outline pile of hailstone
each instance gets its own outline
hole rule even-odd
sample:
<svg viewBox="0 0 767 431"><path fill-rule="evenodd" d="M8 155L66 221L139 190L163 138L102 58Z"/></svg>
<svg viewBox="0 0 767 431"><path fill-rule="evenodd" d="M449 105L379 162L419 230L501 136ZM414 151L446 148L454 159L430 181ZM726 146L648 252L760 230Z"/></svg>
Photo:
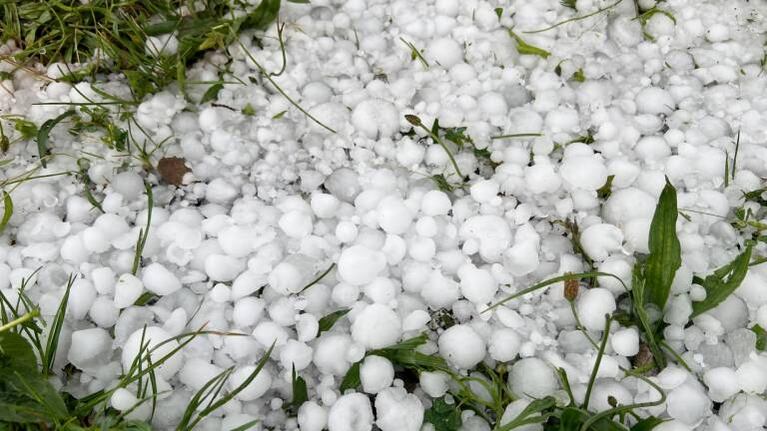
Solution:
<svg viewBox="0 0 767 431"><path fill-rule="evenodd" d="M62 125L51 134L56 157L34 175L76 170L75 159L90 157L89 175L104 212L94 209L74 177L50 177L24 182L11 191L16 211L0 242L0 290L11 299L26 278L26 293L49 319L56 311L70 274L75 274L56 368L71 364L77 371L57 384L78 397L113 385L139 353L142 335L153 344L199 328L245 336L200 335L157 370L159 394L152 424L158 429L173 428L193 394L226 367L236 366L229 387L240 385L273 343L274 348L264 369L234 400L199 425L205 430L229 429L260 418L254 429L354 431L414 431L422 428L424 410L451 388L447 373L423 372L407 390L388 359L366 353L426 332L430 340L420 351L441 356L459 373L481 364L508 364L510 388L517 397L502 421L511 421L531 399L562 393L554 367L565 368L576 395L582 399L597 353L577 328L561 282L483 313L489 305L544 279L588 268L557 221L572 220L581 227L581 247L598 271L615 274L629 285L635 253L648 253L648 227L666 176L677 187L682 260L664 316L664 338L691 369L674 362L651 378L668 394L665 404L636 411L669 419L656 430L757 430L767 426L767 354L756 349L755 324L767 328L767 264L753 265L741 287L718 307L691 320L692 305L704 292L691 279L732 261L745 239L731 224L733 209L743 205L742 192L760 189L767 174L767 76L762 68L767 8L761 1L667 0L644 22L635 19L634 2L627 0L598 15L535 34L524 33L609 6L613 1L577 0L577 13L554 0L312 0L310 4L284 3L287 69L273 80L318 121L304 115L270 85L229 83L220 91L216 104L191 105L173 85L137 106L134 150L144 147L154 164L162 157L181 157L190 169L179 188L163 182L155 172L143 173L137 160L109 149L88 133L73 138ZM609 396L622 405L655 400L658 395L649 385L623 374L640 348L639 329L614 324L590 402L595 411L610 409ZM88 84L49 83L18 69L0 92L2 114L20 115L39 124L68 108L54 104L104 99ZM597 288L582 288L575 304L583 325L597 340L623 289L615 278L599 277ZM458 178L445 150L404 119L407 113L443 127L465 127L477 150L489 154L494 170L473 151L452 149L465 180ZM280 70L282 57L273 27L259 45L244 35L241 42L268 72ZM14 178L37 166L35 143L13 145L1 177ZM190 70L188 81L215 81L228 56L212 53ZM260 73L238 43L226 68L241 82ZM283 407L290 401L292 369L306 380L310 397L291 418ZM341 380L352 364L362 359L360 391L339 392ZM135 386L117 390L110 401L117 410L130 410L138 400ZM529 44L549 51L551 56L521 55L507 30L512 27ZM109 76L98 88L129 99L129 89L119 76ZM463 430L488 430L493 426L469 410L463 412ZM342 308L351 311L318 337L318 319ZM138 233L149 229L139 272L131 274ZM154 205L149 227L144 180L153 185ZM130 412L129 418L148 420L152 408L146 402ZM738 132L737 170L725 185L725 165L732 162ZM436 313L449 313L455 324L445 328L431 322ZM155 361L176 346L172 341L153 351ZM513 133L541 133L540 137L490 139ZM412 59L406 40L420 51L426 63ZM436 187L433 176L441 175L453 190ZM609 198L597 195L611 176ZM152 299L144 306L133 305L148 292ZM645 10L656 0L638 0ZM331 264L333 269L306 290ZM753 254L766 254L762 243Z"/></svg>

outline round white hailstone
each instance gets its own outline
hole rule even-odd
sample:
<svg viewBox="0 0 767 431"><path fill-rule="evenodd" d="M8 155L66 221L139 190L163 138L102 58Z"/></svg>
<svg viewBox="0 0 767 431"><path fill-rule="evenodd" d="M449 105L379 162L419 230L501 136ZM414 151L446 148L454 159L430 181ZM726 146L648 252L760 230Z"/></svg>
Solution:
<svg viewBox="0 0 767 431"><path fill-rule="evenodd" d="M725 331L729 332L742 327L747 323L749 313L746 302L736 296L730 295L723 301L714 308L707 312L720 322ZM691 304L689 302L683 305L688 305L679 311L677 321L681 320L685 318L685 314L689 315Z"/></svg>
<svg viewBox="0 0 767 431"><path fill-rule="evenodd" d="M313 225L311 215L303 211L297 210L293 210L287 212L280 217L279 222L279 226L285 234L292 238L303 238L311 234L313 229Z"/></svg>
<svg viewBox="0 0 767 431"><path fill-rule="evenodd" d="M710 26L706 31L705 35L707 40L714 42L722 42L727 41L730 37L730 31L729 27L723 24L719 23L715 23Z"/></svg>
<svg viewBox="0 0 767 431"><path fill-rule="evenodd" d="M652 218L656 204L656 200L649 194L639 189L630 187L630 188L617 190L612 193L603 206L603 211L604 219L611 224L619 226L630 220L640 218Z"/></svg>
<svg viewBox="0 0 767 431"><path fill-rule="evenodd" d="M651 218L635 218L624 223L623 228L623 235L627 248L636 252L645 254L649 253L649 233L651 222Z"/></svg>
<svg viewBox="0 0 767 431"><path fill-rule="evenodd" d="M767 328L767 305L761 305L757 310L755 320L757 324L763 328Z"/></svg>
<svg viewBox="0 0 767 431"><path fill-rule="evenodd" d="M214 178L207 186L205 197L209 202L220 204L228 204L237 197L238 193L237 189L222 178Z"/></svg>
<svg viewBox="0 0 767 431"><path fill-rule="evenodd" d="M695 426L701 421L710 410L711 406L711 402L702 390L690 384L684 384L669 392L667 396L667 411L669 416L682 422L690 426Z"/></svg>
<svg viewBox="0 0 767 431"><path fill-rule="evenodd" d="M126 308L134 304L136 300L140 297L144 289L144 286L140 279L129 273L121 274L115 286L114 299L114 305L119 309Z"/></svg>
<svg viewBox="0 0 767 431"><path fill-rule="evenodd" d="M505 268L514 276L520 277L532 272L538 267L540 260L538 253L538 241L522 241L515 244L510 248L505 251L503 256Z"/></svg>
<svg viewBox="0 0 767 431"><path fill-rule="evenodd" d="M239 328L251 326L258 322L264 314L265 303L262 299L253 297L245 297L236 301L232 313L232 322Z"/></svg>
<svg viewBox="0 0 767 431"><path fill-rule="evenodd" d="M204 386L205 384L223 371L222 369L206 360L199 358L189 358L184 364L179 373L179 381L194 390L198 390Z"/></svg>
<svg viewBox="0 0 767 431"><path fill-rule="evenodd" d="M119 388L115 390L110 398L110 405L115 409L119 411L123 411L128 410L137 405L139 402L138 398L131 392L127 389L123 388Z"/></svg>
<svg viewBox="0 0 767 431"><path fill-rule="evenodd" d="M351 335L354 340L369 349L376 349L385 347L393 344L397 342L402 334L401 323L399 317L396 312L384 305L380 304L372 304L365 307L356 317L351 327Z"/></svg>
<svg viewBox="0 0 767 431"><path fill-rule="evenodd" d="M246 270L236 278L232 284L231 294L233 300L245 297L262 288L268 281L264 275L256 273L252 271Z"/></svg>
<svg viewBox="0 0 767 431"><path fill-rule="evenodd" d="M124 373L128 371L134 361L140 354L142 343L146 345L151 352L148 356L152 363L156 363L180 345L176 340L165 341L173 337L160 327L152 326L149 327L138 329L129 336L122 349L121 361ZM157 367L157 371L160 376L167 380L174 376L183 364L183 356L182 352L178 352L165 360L162 364ZM147 355L145 351L142 356L144 368L150 363L146 359Z"/></svg>
<svg viewBox="0 0 767 431"><path fill-rule="evenodd" d="M462 239L466 240L473 239L479 241L479 255L488 262L498 262L504 251L508 249L511 243L511 231L507 222L503 218L493 215L479 215L468 218L460 228L459 233Z"/></svg>
<svg viewBox="0 0 767 431"><path fill-rule="evenodd" d="M375 394L388 387L392 384L394 377L394 369L392 363L387 359L383 357L374 355L370 355L364 359L360 367L360 379L364 392L371 394Z"/></svg>
<svg viewBox="0 0 767 431"><path fill-rule="evenodd" d="M273 344L276 346L281 346L285 344L289 337L289 335L286 329L272 321L265 321L260 323L253 329L253 337L265 348L267 348Z"/></svg>
<svg viewBox="0 0 767 431"><path fill-rule="evenodd" d="M634 148L636 154L642 158L646 162L656 162L666 160L671 154L671 150L665 139L661 136L648 136L640 139Z"/></svg>
<svg viewBox="0 0 767 431"><path fill-rule="evenodd" d="M114 305L113 300L105 296L99 296L94 302L88 314L93 322L100 327L105 328L112 327L116 322L120 313L119 309Z"/></svg>
<svg viewBox="0 0 767 431"><path fill-rule="evenodd" d="M235 279L245 268L245 262L241 259L226 255L218 254L211 254L206 258L204 263L205 271L209 278L213 281L229 282Z"/></svg>
<svg viewBox="0 0 767 431"><path fill-rule="evenodd" d="M525 185L529 191L536 194L553 193L557 191L561 185L561 179L550 163L536 163L535 165L526 167L525 170Z"/></svg>
<svg viewBox="0 0 767 431"><path fill-rule="evenodd" d="M261 397L270 389L272 381L272 375L267 369L262 368L251 382L240 392L235 397L242 401L252 401ZM231 390L235 389L244 383L255 371L257 367L253 365L248 365L239 368L232 373L228 383Z"/></svg>
<svg viewBox="0 0 767 431"><path fill-rule="evenodd" d="M144 190L144 183L141 177L133 171L125 171L112 176L111 185L114 190L122 195L126 202L130 202L139 197Z"/></svg>
<svg viewBox="0 0 767 431"><path fill-rule="evenodd" d="M376 417L377 417L376 424L382 431L419 431L423 422L424 412L424 408L421 402L417 396L409 393L403 388L399 387L391 387L379 392L375 399Z"/></svg>
<svg viewBox="0 0 767 431"><path fill-rule="evenodd" d="M290 339L280 351L280 362L284 369L291 370L294 366L296 371L301 371L311 364L313 353L312 348L304 343Z"/></svg>
<svg viewBox="0 0 767 431"><path fill-rule="evenodd" d="M580 242L585 252L592 260L600 262L605 260L610 253L620 250L623 242L623 234L619 228L610 224L600 223L588 227L581 232Z"/></svg>
<svg viewBox="0 0 767 431"><path fill-rule="evenodd" d="M762 394L767 388L767 367L764 366L766 361L762 360L760 361L749 361L740 365L736 371L738 384L741 390L747 393Z"/></svg>
<svg viewBox="0 0 767 431"><path fill-rule="evenodd" d="M403 200L398 197L389 196L381 200L377 208L377 218L379 226L388 234L399 235L407 232L412 222L413 215L410 210L405 204Z"/></svg>
<svg viewBox="0 0 767 431"><path fill-rule="evenodd" d="M450 38L439 38L432 41L426 48L426 57L432 59L437 63L446 69L448 69L457 64L463 61L464 51L460 44L456 41Z"/></svg>
<svg viewBox="0 0 767 431"><path fill-rule="evenodd" d="M503 426L511 422L515 419L527 408L531 401L524 399L518 399L508 404L504 411L499 424L503 427ZM520 426L514 428L515 431L539 431L543 430L543 425L534 423ZM537 414L529 416L534 418Z"/></svg>
<svg viewBox="0 0 767 431"><path fill-rule="evenodd" d="M255 241L255 236L252 230L239 226L228 226L218 232L217 240L223 251L227 255L235 257L244 257L253 252L253 245Z"/></svg>
<svg viewBox="0 0 767 431"><path fill-rule="evenodd" d="M635 102L639 113L656 115L661 114L669 114L675 109L676 105L673 98L669 92L664 89L656 87L648 87L639 91L635 98Z"/></svg>
<svg viewBox="0 0 767 431"><path fill-rule="evenodd" d="M580 156L566 157L563 161L560 170L560 174L564 180L572 186L590 191L599 189L605 184L608 176L607 168L601 160L594 156L590 155Z"/></svg>
<svg viewBox="0 0 767 431"><path fill-rule="evenodd" d="M437 270L433 270L421 288L420 294L432 308L436 309L450 306L460 298L460 285L451 278L443 275Z"/></svg>
<svg viewBox="0 0 767 431"><path fill-rule="evenodd" d="M310 205L312 210L317 217L322 218L332 218L336 216L336 213L340 205L340 201L334 196L330 194L320 193L314 193L311 197Z"/></svg>
<svg viewBox="0 0 767 431"><path fill-rule="evenodd" d="M421 201L421 210L425 215L432 216L445 215L450 211L452 204L448 195L441 191L433 190L424 194Z"/></svg>
<svg viewBox="0 0 767 431"><path fill-rule="evenodd" d="M336 376L343 376L349 368L350 364L346 357L347 352L352 342L350 336L343 334L331 333L329 334L324 334L319 338L315 348L313 362L320 372L324 374L330 374Z"/></svg>
<svg viewBox="0 0 767 431"><path fill-rule="evenodd" d="M355 240L358 234L358 229L356 225L351 221L343 220L338 223L335 230L335 235L339 242L344 243L350 243Z"/></svg>
<svg viewBox="0 0 767 431"><path fill-rule="evenodd" d="M340 255L337 265L338 269L338 274L343 281L356 286L360 286L371 282L386 268L387 262L386 257L383 253L361 245L354 245L343 250Z"/></svg>
<svg viewBox="0 0 767 431"><path fill-rule="evenodd" d="M577 312L582 323L587 330L596 331L600 331L604 330L606 320L605 315L613 313L616 308L616 303L613 294L608 290L604 288L592 288L584 291L579 297L577 301Z"/></svg>
<svg viewBox="0 0 767 431"><path fill-rule="evenodd" d="M431 319L431 317L429 313L423 310L414 310L403 319L403 331L418 331L423 330Z"/></svg>
<svg viewBox="0 0 767 431"><path fill-rule="evenodd" d="M284 295L286 295L299 292L304 286L304 278L299 267L291 262L283 261L274 268L269 275L268 280L270 286L276 291Z"/></svg>
<svg viewBox="0 0 767 431"><path fill-rule="evenodd" d="M472 368L484 359L486 352L486 347L485 342L479 334L470 326L462 324L456 324L445 331L441 334L438 341L439 351L440 355L457 368L464 369L468 369Z"/></svg>
<svg viewBox="0 0 767 431"><path fill-rule="evenodd" d="M496 181L490 180L480 180L471 185L470 191L472 198L476 201L482 203L492 203L498 199L499 185Z"/></svg>
<svg viewBox="0 0 767 431"><path fill-rule="evenodd" d="M369 100L364 100L354 107L351 118L352 125L360 132L368 138L373 139L389 138L400 129L400 119L399 111L396 106L389 102L378 99L371 99Z"/></svg>
<svg viewBox="0 0 767 431"><path fill-rule="evenodd" d="M723 402L741 390L738 384L736 371L728 367L717 367L706 371L703 377L703 380L709 390L709 396L713 402Z"/></svg>
<svg viewBox="0 0 767 431"><path fill-rule="evenodd" d="M177 277L160 263L152 263L142 269L142 275L141 279L146 289L160 296L164 296L172 294L182 287L181 283Z"/></svg>
<svg viewBox="0 0 767 431"><path fill-rule="evenodd" d="M72 285L67 305L67 313L71 315L74 319L79 320L83 319L87 314L98 295L91 282L85 279L77 279Z"/></svg>
<svg viewBox="0 0 767 431"><path fill-rule="evenodd" d="M334 170L326 179L324 184L328 191L339 199L346 202L353 202L355 198L360 191L359 179L357 173L347 168L342 168Z"/></svg>
<svg viewBox="0 0 767 431"><path fill-rule="evenodd" d="M376 303L386 304L395 299L398 290L394 283L394 281L389 278L383 277L378 277L374 280L365 286L363 290L366 296Z"/></svg>
<svg viewBox="0 0 767 431"><path fill-rule="evenodd" d="M512 360L518 355L521 345L521 337L515 330L508 328L501 328L494 331L490 339L488 351L493 359L502 362L507 362Z"/></svg>
<svg viewBox="0 0 767 431"><path fill-rule="evenodd" d="M487 304L493 299L498 289L498 282L488 270L478 268L471 264L467 264L460 267L458 271L458 275L460 279L461 291L462 295L469 300L477 304Z"/></svg>
<svg viewBox="0 0 767 431"><path fill-rule="evenodd" d="M441 15L452 17L456 16L459 11L459 0L437 0L435 4L436 11Z"/></svg>
<svg viewBox="0 0 767 431"><path fill-rule="evenodd" d="M611 397L615 399L619 405L627 405L633 403L633 397L626 387L611 379L605 379L597 382L593 387L593 391L590 395L590 407L597 412L602 412L611 408L610 401Z"/></svg>
<svg viewBox="0 0 767 431"><path fill-rule="evenodd" d="M740 286L735 290L735 294L749 304L756 307L767 304L767 291L764 287L767 282L767 263L750 267Z"/></svg>
<svg viewBox="0 0 767 431"><path fill-rule="evenodd" d="M299 341L306 342L310 341L316 338L319 330L319 323L317 318L312 314L304 313L300 314L296 322L296 330Z"/></svg>
<svg viewBox="0 0 767 431"><path fill-rule="evenodd" d="M446 373L438 371L434 372L422 371L419 376L419 384L422 390L428 395L433 398L438 398L443 396L448 391L449 387L448 383L450 378Z"/></svg>
<svg viewBox="0 0 767 431"><path fill-rule="evenodd" d="M89 251L95 253L102 253L110 249L110 243L108 238L104 232L96 227L88 227L82 231L82 235L85 247Z"/></svg>
<svg viewBox="0 0 767 431"><path fill-rule="evenodd" d="M100 267L91 271L91 279L96 290L101 295L113 294L116 280L114 271L108 267ZM3 288L2 283L0 280L0 288Z"/></svg>
<svg viewBox="0 0 767 431"><path fill-rule="evenodd" d="M331 407L328 416L328 431L371 431L374 418L370 401L366 395L359 393L354 393L340 396Z"/></svg>
<svg viewBox="0 0 767 431"><path fill-rule="evenodd" d="M532 357L519 360L513 364L508 378L509 384L514 394L520 397L542 398L554 392L559 386L558 380L551 367L545 362L538 358Z"/></svg>
<svg viewBox="0 0 767 431"><path fill-rule="evenodd" d="M104 354L112 348L112 339L106 330L99 328L92 328L72 332L71 343L67 356L67 360L73 365L80 369L86 369L93 365L94 360L98 360Z"/></svg>
<svg viewBox="0 0 767 431"><path fill-rule="evenodd" d="M226 430L245 429L251 425L260 421L254 416L248 414L240 413L226 413L226 415L221 421L221 429ZM208 422L203 422L203 424L208 424Z"/></svg>
<svg viewBox="0 0 767 431"><path fill-rule="evenodd" d="M501 94L494 92L489 92L480 96L478 100L479 109L487 115L492 116L505 115L508 111L508 106L505 99Z"/></svg>
<svg viewBox="0 0 767 431"><path fill-rule="evenodd" d="M608 258L599 264L598 271L603 273L615 275L618 279L608 276L601 276L597 278L599 286L606 288L615 294L625 293L632 274L632 264L625 258L620 256L608 257ZM621 282L625 283L626 287Z"/></svg>
<svg viewBox="0 0 767 431"><path fill-rule="evenodd" d="M630 357L636 355L639 350L639 335L637 329L633 327L616 330L610 337L611 345L616 354L626 357Z"/></svg>
<svg viewBox="0 0 767 431"><path fill-rule="evenodd" d="M326 409L314 401L305 401L298 410L297 419L301 431L321 431L326 427L328 414Z"/></svg>

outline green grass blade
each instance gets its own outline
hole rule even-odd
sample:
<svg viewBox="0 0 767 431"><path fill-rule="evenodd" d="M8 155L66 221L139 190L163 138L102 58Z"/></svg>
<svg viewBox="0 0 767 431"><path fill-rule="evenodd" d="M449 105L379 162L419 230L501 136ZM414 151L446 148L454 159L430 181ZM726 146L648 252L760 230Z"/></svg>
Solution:
<svg viewBox="0 0 767 431"><path fill-rule="evenodd" d="M516 49L520 55L533 55L538 56L544 59L546 59L552 54L546 50L530 44L525 41L512 30L508 29L509 35L515 40L516 44Z"/></svg>
<svg viewBox="0 0 767 431"><path fill-rule="evenodd" d="M76 114L76 110L69 110L58 116L44 122L37 133L37 145L40 161L43 167L47 167L47 163L44 158L48 155L48 143L52 129L61 121L68 117Z"/></svg>
<svg viewBox="0 0 767 431"><path fill-rule="evenodd" d="M631 291L633 311L639 321L639 325L643 335L657 365L662 368L665 367L666 362L665 358L656 338L656 330L652 323L645 307L645 282L642 275L640 264L637 263L634 267L632 273L632 289Z"/></svg>
<svg viewBox="0 0 767 431"><path fill-rule="evenodd" d="M147 183L145 183L145 189L147 197L147 220L145 229L141 229L138 236L132 269L132 274L135 275L139 268L143 252L148 236L150 228L152 217L153 203L154 205L152 187Z"/></svg>
<svg viewBox="0 0 767 431"><path fill-rule="evenodd" d="M8 224L13 213L14 208L12 199L9 193L3 191L3 199L4 207L2 219L0 219L0 234L1 236Z"/></svg>
<svg viewBox="0 0 767 431"><path fill-rule="evenodd" d="M57 350L60 335L64 325L64 321L66 314L69 296L75 280L74 276L70 275L69 279L65 288L65 292L52 321L52 325L46 343L45 351L42 360L41 371L43 375L48 375L51 373Z"/></svg>
<svg viewBox="0 0 767 431"><path fill-rule="evenodd" d="M318 336L323 332L330 330L339 319L348 314L351 309L345 308L331 313L319 319Z"/></svg>
<svg viewBox="0 0 767 431"><path fill-rule="evenodd" d="M650 253L647 260L644 272L647 302L654 304L663 310L669 296L675 273L681 265L681 248L676 232L676 223L678 215L676 190L668 180L661 194L651 223L649 235L649 247Z"/></svg>
<svg viewBox="0 0 767 431"><path fill-rule="evenodd" d="M585 410L587 410L590 402L590 398L597 376L606 347L607 342L610 334L609 332L612 321L612 316L607 316L602 338L594 365L588 382L582 407Z"/></svg>
<svg viewBox="0 0 767 431"><path fill-rule="evenodd" d="M705 288L707 294L705 300L693 303L693 310L692 317L697 316L715 307L721 303L733 292L740 286L747 273L752 252L752 245L748 245L745 250L732 261L704 279L696 278L695 282Z"/></svg>

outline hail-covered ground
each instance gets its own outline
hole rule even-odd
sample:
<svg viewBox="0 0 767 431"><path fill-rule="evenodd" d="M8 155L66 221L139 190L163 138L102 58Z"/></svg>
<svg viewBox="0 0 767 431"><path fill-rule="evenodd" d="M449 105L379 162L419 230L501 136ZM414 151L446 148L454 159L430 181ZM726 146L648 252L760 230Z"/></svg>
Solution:
<svg viewBox="0 0 767 431"><path fill-rule="evenodd" d="M445 372L397 373L390 359L365 353L426 333L429 340L418 351L444 358L455 372L467 374L479 364L508 366L508 385L517 398L498 424L490 424L470 410L464 410L462 430L488 430L514 418L531 399L565 394L555 368L565 369L574 395L582 401L598 353L577 324L561 282L488 310L489 306L544 279L591 269L616 275L630 287L634 257L648 252L648 229L666 177L677 188L682 259L665 312L663 339L679 357L650 378L667 394L665 404L635 410L636 415L670 419L655 429L758 430L767 426L767 355L756 348L755 324L767 329L767 264L752 266L739 289L717 308L691 319L692 305L706 294L692 279L730 262L743 249L744 237L731 223L745 193L763 187L767 171L767 78L763 64L767 9L761 1L669 0L656 5L664 11L637 20L633 1L577 0L577 12L555 0L496 1L312 0L310 4L283 4L286 69L274 25L258 43L244 35L224 53L209 54L189 71L188 82L226 81L213 102L195 103L209 86L188 84L186 99L176 84L136 106L135 122L117 124L130 131L130 152L108 149L97 134L70 135L64 122L52 130L47 168L40 168L33 140L10 146L1 178L74 172L78 175L43 177L9 186L15 210L0 243L0 290L13 301L24 279L26 293L48 319L56 313L70 274L75 274L56 363L71 370L55 382L76 397L114 386L148 339L151 345L200 328L221 333L199 335L157 370L157 407L151 420L156 429L174 428L193 394L218 373L233 366L230 389L243 382L273 343L269 362L245 390L199 425L206 430L230 429L259 418L253 429L320 431L420 430L426 408L456 386ZM72 108L103 100L115 113L118 105L103 92L130 100L128 86L120 75L105 77L96 85L59 83L21 68L1 84L0 110L40 124ZM613 323L591 396L592 411L657 400L657 390L627 373L641 351L638 327ZM584 279L574 308L585 330L599 342L607 314L617 312L625 292L620 282L604 275L589 287ZM115 391L110 405L136 419L149 419L152 403L139 404L136 385ZM307 382L308 399L293 416L284 407L292 398L293 370ZM427 133L436 119L441 128L469 139L462 148L443 137L449 153ZM359 389L340 392L340 383L352 365L361 360ZM318 320L346 308L350 311L320 335ZM138 233L148 231L138 271L132 275ZM603 12L538 33L526 33L611 6ZM152 188L151 226L147 226L145 180ZM173 340L152 352L155 361L179 343ZM83 177L102 210L95 209L84 192ZM175 41L152 41L171 54ZM41 71L57 79L61 67ZM260 66L279 87L279 91L263 77ZM572 240L573 223L579 228L577 245ZM541 135L493 139L508 134ZM644 11L655 1L639 0Z"/></svg>

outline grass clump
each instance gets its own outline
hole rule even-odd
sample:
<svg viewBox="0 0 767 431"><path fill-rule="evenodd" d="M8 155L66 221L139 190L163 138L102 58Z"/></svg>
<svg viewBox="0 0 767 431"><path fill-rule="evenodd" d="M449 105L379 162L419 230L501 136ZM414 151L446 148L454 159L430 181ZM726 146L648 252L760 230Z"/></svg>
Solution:
<svg viewBox="0 0 767 431"><path fill-rule="evenodd" d="M276 19L281 0L264 0L255 8L247 10L232 9L230 2L219 0L205 2L204 7L181 0L168 0L153 2L130 0L94 0L87 2L76 0L51 0L43 2L5 2L0 9L0 30L3 42L13 39L20 49L6 59L20 66L35 62L47 64L58 62L81 64L76 70L66 72L65 79L74 81L100 73L122 72L126 77L135 95L139 99L166 86L184 75L188 64L210 49L222 48L233 42L240 31L251 29L265 29Z"/></svg>

